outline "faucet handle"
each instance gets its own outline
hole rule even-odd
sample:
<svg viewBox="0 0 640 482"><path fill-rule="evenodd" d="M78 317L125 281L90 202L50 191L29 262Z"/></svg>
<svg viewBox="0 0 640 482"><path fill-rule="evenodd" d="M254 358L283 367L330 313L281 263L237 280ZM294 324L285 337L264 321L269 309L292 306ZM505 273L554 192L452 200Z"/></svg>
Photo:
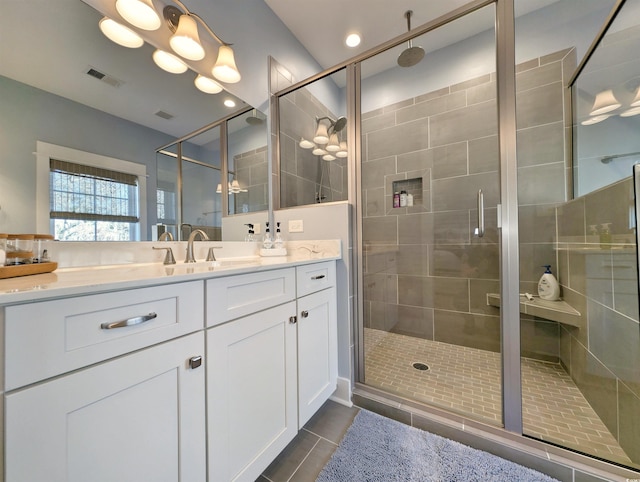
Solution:
<svg viewBox="0 0 640 482"><path fill-rule="evenodd" d="M221 246L215 246L209 248L208 253L206 259L206 261L216 261L215 255L214 253L214 249L220 249L223 247Z"/></svg>
<svg viewBox="0 0 640 482"><path fill-rule="evenodd" d="M171 247L152 247L152 249L157 250L166 250L165 260L164 258L163 264L167 265L176 264L176 262Z"/></svg>

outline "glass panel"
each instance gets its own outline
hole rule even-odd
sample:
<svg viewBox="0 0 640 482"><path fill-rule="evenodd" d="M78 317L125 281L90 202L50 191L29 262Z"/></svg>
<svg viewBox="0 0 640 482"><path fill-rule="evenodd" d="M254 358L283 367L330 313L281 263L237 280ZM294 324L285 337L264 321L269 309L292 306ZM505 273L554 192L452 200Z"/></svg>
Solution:
<svg viewBox="0 0 640 482"><path fill-rule="evenodd" d="M259 111L254 109L227 122L229 186L229 214L233 214L263 211L268 210L268 177L267 124L265 115Z"/></svg>
<svg viewBox="0 0 640 482"><path fill-rule="evenodd" d="M572 88L574 107L574 150L573 155L574 193L576 197L589 193L620 180L631 176L633 164L640 162L640 139L636 134L640 128L640 60L637 55L640 44L640 0L627 0L611 26L580 74Z"/></svg>
<svg viewBox="0 0 640 482"><path fill-rule="evenodd" d="M280 120L279 142L280 146L280 207L290 207L316 203L346 200L348 195L347 184L347 147L346 140L347 126L345 97L346 71L342 69L334 74L327 76L279 98Z"/></svg>
<svg viewBox="0 0 640 482"><path fill-rule="evenodd" d="M364 383L415 401L435 405L496 425L502 425L500 310L487 304L487 293L499 293L499 241L496 223L496 211L499 200L499 171L495 69L495 10L493 4L413 40L413 50L420 46L427 51L423 59L411 67L399 67L396 60L408 46L400 46L362 62L362 200L361 210L364 266ZM478 191L483 191L485 224L483 237L478 236Z"/></svg>
<svg viewBox="0 0 640 482"><path fill-rule="evenodd" d="M563 0L533 11L522 10L531 6L529 0L518 0L516 26L516 84L520 265L520 291L531 295L532 299L521 296L521 325L523 431L526 435L628 466L640 467L640 436L633 422L640 414L640 390L638 371L640 338L633 231L629 231L630 211L633 202L631 178L571 201L571 137L570 92L565 86L610 11L614 1L584 0ZM549 292L538 284L547 264L560 285L560 299L547 300ZM611 232L602 239L595 229L610 223ZM598 145L602 140L590 134L587 141ZM581 165L578 176L602 176L593 172L587 175Z"/></svg>
<svg viewBox="0 0 640 482"><path fill-rule="evenodd" d="M220 131L220 127L214 127L182 143L182 216L181 239L186 239L193 229L202 229L211 240L221 240L221 223L222 213L221 194L217 192L217 187L221 182Z"/></svg>

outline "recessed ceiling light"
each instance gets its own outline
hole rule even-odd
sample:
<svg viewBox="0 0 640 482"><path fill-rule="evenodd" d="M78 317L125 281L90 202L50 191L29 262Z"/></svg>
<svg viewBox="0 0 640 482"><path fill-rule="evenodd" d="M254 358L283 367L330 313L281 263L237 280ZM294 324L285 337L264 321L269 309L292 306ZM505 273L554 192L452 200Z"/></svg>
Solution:
<svg viewBox="0 0 640 482"><path fill-rule="evenodd" d="M235 107L236 105L236 103L231 99L227 99L224 101L224 105L230 108Z"/></svg>
<svg viewBox="0 0 640 482"><path fill-rule="evenodd" d="M360 35L356 33L352 33L347 36L345 42L347 46L352 48L357 46L361 43L361 39Z"/></svg>

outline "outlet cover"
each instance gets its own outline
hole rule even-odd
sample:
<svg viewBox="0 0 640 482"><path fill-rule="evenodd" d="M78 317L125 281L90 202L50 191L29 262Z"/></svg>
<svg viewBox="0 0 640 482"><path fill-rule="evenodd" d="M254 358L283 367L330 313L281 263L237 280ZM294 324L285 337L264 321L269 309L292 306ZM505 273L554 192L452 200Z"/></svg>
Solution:
<svg viewBox="0 0 640 482"><path fill-rule="evenodd" d="M261 223L254 223L254 234L261 234Z"/></svg>
<svg viewBox="0 0 640 482"><path fill-rule="evenodd" d="M300 233L304 232L303 221L304 220L289 220L288 225L288 232L291 233Z"/></svg>

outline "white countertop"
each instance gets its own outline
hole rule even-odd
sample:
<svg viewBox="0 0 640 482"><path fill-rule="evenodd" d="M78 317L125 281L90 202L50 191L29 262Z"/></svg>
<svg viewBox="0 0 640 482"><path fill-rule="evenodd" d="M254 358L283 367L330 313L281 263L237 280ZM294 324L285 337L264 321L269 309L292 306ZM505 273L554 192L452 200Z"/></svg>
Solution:
<svg viewBox="0 0 640 482"><path fill-rule="evenodd" d="M341 259L341 245L339 240L323 240L291 243L287 245L288 256L267 257L253 256L225 257L217 255L219 262L200 262L187 264L177 257L176 265L164 265L161 261L77 267L62 267L50 273L4 279L0 280L0 304L16 304L52 298L60 298L106 291L143 287L178 282L182 282L261 271L313 263L325 260Z"/></svg>

